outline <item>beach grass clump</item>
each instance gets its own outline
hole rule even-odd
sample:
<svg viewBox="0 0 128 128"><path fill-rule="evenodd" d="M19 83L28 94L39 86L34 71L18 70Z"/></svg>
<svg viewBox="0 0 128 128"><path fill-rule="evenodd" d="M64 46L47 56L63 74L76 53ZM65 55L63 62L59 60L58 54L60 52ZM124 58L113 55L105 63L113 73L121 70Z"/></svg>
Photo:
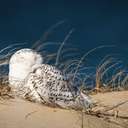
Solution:
<svg viewBox="0 0 128 128"><path fill-rule="evenodd" d="M104 45L96 47L82 54L82 52L72 44L71 45L68 41L72 34L74 30L75 29L71 29L65 37L63 41L59 42L47 41L48 36L52 33L54 29L55 29L60 25L64 23L66 21L60 21L60 22L50 27L43 35L40 39L33 44L30 48L42 54L43 58L43 63L52 65L56 67L63 72L66 76L70 83L70 85L74 86L74 88L76 88L85 92L97 91L98 92L103 89L109 90L115 90L128 89L128 81L127 68L123 66L123 61L114 57L110 55L108 55L104 57L98 63L94 65L87 65L87 60L92 58L89 58L89 55L94 54L97 50L101 50L101 53L104 48L110 49L108 48L114 46L110 45ZM12 43L12 44L0 50L0 80L1 78L3 82L4 80L4 84L8 85L8 80L9 60L13 53L14 53L18 50L26 47L27 46L23 43ZM0 86L3 88L3 83L2 81Z"/></svg>
<svg viewBox="0 0 128 128"><path fill-rule="evenodd" d="M70 48L67 48L70 44L66 45L65 43L67 42L58 43L50 42L46 42L40 45L41 49L38 48L39 52L44 56L44 62L45 64L49 64L55 66L63 72L68 78L70 82L74 86L80 90L82 90L86 92L94 90L98 91L103 88L107 90L107 89L116 90L126 89L128 88L127 83L128 85L128 78L126 70L126 68L123 68L123 61L112 56L109 55L105 56L95 67L94 65L86 66L86 57L91 53L96 50L100 48L101 49L106 46L100 46L96 48L92 49L81 57L79 53L77 48L71 48L71 45L70 46ZM10 45L0 51L1 55L0 58L0 67L1 73L0 71L1 86L1 90L3 90L3 85L8 85L8 68L9 60L12 54L17 50L21 44L17 44L13 45ZM58 50L55 50L53 53L48 51L51 44L52 46L59 45ZM6 49L8 52L4 53ZM69 34L70 36L71 32L70 30ZM18 46L18 48L17 47L13 46Z"/></svg>

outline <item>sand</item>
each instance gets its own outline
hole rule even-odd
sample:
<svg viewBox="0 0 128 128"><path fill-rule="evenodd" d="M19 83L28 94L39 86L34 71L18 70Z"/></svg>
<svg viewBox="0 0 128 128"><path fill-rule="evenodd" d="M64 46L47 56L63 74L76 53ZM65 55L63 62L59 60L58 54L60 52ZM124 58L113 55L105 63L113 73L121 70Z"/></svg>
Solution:
<svg viewBox="0 0 128 128"><path fill-rule="evenodd" d="M57 108L53 108L34 103L20 99L16 98L15 99L5 100L0 100L0 128L128 128L128 120L116 119L112 116L111 121L108 121L108 117L102 118L98 118L98 117L85 114L82 114L82 112L80 112L72 110L66 110ZM93 95L92 98L96 101L98 102L99 107L95 108L95 110L98 109L103 109L107 107L110 107L128 99L128 91L123 91L125 92L114 92L101 94ZM119 111L119 115L120 114L124 116L128 116L128 102L126 102L118 107Z"/></svg>

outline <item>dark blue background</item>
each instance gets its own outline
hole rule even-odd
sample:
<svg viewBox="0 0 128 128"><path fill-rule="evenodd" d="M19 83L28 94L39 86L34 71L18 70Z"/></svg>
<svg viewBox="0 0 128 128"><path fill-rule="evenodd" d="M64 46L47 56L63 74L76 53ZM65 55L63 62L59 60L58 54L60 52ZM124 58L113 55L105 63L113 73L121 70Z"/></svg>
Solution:
<svg viewBox="0 0 128 128"><path fill-rule="evenodd" d="M43 33L52 25L62 20L68 21L63 25L58 28L54 31L52 36L50 37L52 41L62 41L67 33L71 28L75 28L75 32L71 35L70 41L72 44L76 44L87 52L90 49L100 45L105 45L112 44L117 45L115 49L110 48L109 52L113 52L116 48L116 52L121 53L127 60L128 56L128 1L118 0L86 0L82 1L78 0L69 0L65 1L59 0L58 1L54 0L49 1L47 0L34 0L36 1L30 0L0 0L0 38L2 47L7 45L16 41L21 42L29 42L30 45L40 38ZM98 53L99 56L105 50L102 50Z"/></svg>

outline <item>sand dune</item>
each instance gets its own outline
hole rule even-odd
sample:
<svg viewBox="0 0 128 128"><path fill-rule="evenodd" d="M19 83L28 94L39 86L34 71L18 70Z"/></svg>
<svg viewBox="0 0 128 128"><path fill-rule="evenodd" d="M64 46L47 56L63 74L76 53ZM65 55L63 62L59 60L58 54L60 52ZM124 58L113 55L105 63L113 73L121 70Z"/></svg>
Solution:
<svg viewBox="0 0 128 128"><path fill-rule="evenodd" d="M97 118L97 117L84 114L83 117L83 121L82 118L82 114L83 113L72 110L67 110L56 108L52 108L27 101L16 98L15 99L5 100L0 100L0 128L83 128L120 128L124 126L126 127L124 128L128 128L126 124L124 125L119 125L115 123L110 123L104 119L102 118ZM94 100L100 102L101 106L111 106L120 102L127 99L128 95L128 94L127 90L126 92L119 92L111 93L99 94L92 96ZM128 115L128 106L127 102L124 106L120 106L120 111L119 113L124 115ZM125 123L127 123L127 120L125 120Z"/></svg>

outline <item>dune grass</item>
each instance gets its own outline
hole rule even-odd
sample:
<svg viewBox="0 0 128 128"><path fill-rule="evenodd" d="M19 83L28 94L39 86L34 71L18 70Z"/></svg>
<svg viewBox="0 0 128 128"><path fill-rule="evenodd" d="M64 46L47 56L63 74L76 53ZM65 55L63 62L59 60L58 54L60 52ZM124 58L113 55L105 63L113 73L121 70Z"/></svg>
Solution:
<svg viewBox="0 0 128 128"><path fill-rule="evenodd" d="M48 37L53 31L55 29L59 26L65 22L66 21L60 21L49 28L43 35L40 39L33 44L31 48L37 51L42 54L44 61L43 63L48 64L55 66L63 72L69 79L72 84L83 89L84 90L95 90L98 92L102 88L111 88L112 90L121 89L127 89L128 87L128 83L127 68L122 66L124 62L120 59L118 59L111 55L107 55L96 65L86 65L87 61L87 57L91 54L95 53L97 50L101 50L101 52L105 48L116 47L112 45L104 45L96 47L88 51L84 54L82 55L78 49L68 42L69 37L70 37L74 30L75 29L71 29L62 42L47 42ZM24 48L24 43L14 43L0 50L0 67L1 73L0 71L0 76L3 80L3 76L7 76L8 72L3 66L7 65L8 66L11 55L16 51L22 48ZM5 70L6 74L2 74L2 70ZM48 47L51 47L51 45L53 49L52 50Z"/></svg>

